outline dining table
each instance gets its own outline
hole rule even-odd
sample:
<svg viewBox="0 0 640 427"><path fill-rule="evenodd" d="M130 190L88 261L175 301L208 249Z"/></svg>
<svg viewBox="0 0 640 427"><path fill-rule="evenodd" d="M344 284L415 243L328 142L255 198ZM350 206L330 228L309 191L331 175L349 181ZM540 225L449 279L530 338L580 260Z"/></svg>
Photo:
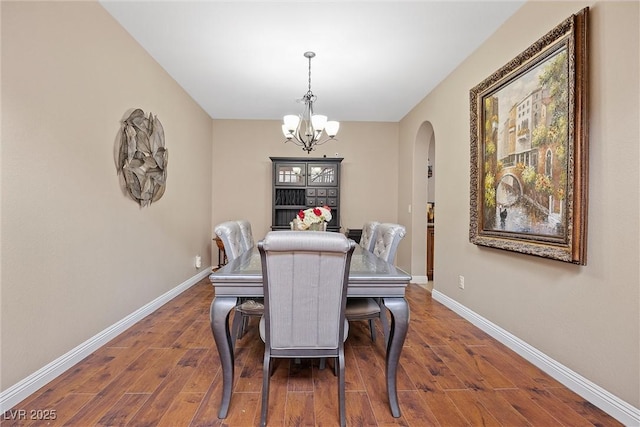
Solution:
<svg viewBox="0 0 640 427"><path fill-rule="evenodd" d="M392 416L397 418L401 416L397 395L396 381L398 364L409 325L409 306L405 298L405 290L411 279L408 273L368 251L356 245L351 261L349 273L347 297L372 297L378 299L391 315L390 329L386 347L385 375L388 398ZM263 297L263 283L261 260L259 250L255 246L208 276L214 288L214 297L211 304L210 313L211 327L222 366L223 380L223 388L218 417L223 419L227 416L231 400L234 377L234 352L230 330L230 314L241 299Z"/></svg>

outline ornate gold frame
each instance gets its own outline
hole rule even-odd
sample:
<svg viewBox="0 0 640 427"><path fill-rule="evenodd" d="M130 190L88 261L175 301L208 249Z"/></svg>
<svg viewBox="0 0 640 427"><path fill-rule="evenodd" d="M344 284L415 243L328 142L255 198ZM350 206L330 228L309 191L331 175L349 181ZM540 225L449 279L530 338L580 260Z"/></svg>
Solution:
<svg viewBox="0 0 640 427"><path fill-rule="evenodd" d="M587 209L588 201L588 7L568 18L470 91L471 158L470 169L470 243L528 254L582 265L586 264ZM534 89L525 88L528 82Z"/></svg>

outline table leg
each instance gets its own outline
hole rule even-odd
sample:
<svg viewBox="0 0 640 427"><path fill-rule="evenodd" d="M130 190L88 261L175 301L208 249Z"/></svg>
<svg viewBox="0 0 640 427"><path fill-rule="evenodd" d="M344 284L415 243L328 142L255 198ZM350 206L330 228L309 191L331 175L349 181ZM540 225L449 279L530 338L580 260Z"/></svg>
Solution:
<svg viewBox="0 0 640 427"><path fill-rule="evenodd" d="M211 305L210 316L211 328L216 344L222 367L223 377L223 389L221 402L218 417L222 419L227 416L231 398L234 375L234 356L232 342L229 327L229 315L231 311L237 304L237 298L233 297L214 297Z"/></svg>
<svg viewBox="0 0 640 427"><path fill-rule="evenodd" d="M393 417L397 418L401 416L397 395L397 367L408 329L409 319L409 307L405 298L384 298L383 301L385 306L391 314L391 321L389 337L387 345L386 362L386 381L390 407Z"/></svg>

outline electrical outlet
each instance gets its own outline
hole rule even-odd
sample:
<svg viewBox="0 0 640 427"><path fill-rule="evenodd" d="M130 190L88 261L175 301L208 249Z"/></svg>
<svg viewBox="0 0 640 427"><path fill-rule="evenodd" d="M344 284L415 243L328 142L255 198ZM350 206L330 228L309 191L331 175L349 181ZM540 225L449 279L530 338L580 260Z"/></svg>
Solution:
<svg viewBox="0 0 640 427"><path fill-rule="evenodd" d="M460 275L458 279L458 286L460 289L464 289L465 287L465 285L464 276Z"/></svg>
<svg viewBox="0 0 640 427"><path fill-rule="evenodd" d="M202 264L202 260L200 255L197 255L195 258L195 268L201 268Z"/></svg>

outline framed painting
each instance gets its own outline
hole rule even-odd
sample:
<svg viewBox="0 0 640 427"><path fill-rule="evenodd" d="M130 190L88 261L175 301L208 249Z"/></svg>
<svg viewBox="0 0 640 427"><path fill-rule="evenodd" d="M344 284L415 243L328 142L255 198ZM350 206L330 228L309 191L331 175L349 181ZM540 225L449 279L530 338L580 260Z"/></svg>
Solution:
<svg viewBox="0 0 640 427"><path fill-rule="evenodd" d="M587 57L588 7L567 19L470 91L471 156L470 243L533 255L581 265L586 265L586 249L588 186L588 69Z"/></svg>

